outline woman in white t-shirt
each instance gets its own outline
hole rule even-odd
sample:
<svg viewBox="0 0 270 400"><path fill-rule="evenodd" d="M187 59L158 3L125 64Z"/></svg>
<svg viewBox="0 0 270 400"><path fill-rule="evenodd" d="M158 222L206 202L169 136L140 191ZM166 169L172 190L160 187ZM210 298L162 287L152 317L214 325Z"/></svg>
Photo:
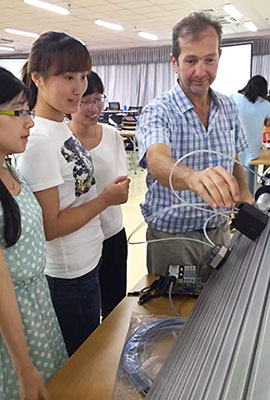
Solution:
<svg viewBox="0 0 270 400"><path fill-rule="evenodd" d="M95 171L96 185L98 194L102 192L107 184L119 175L126 175L128 170L127 165L127 160L122 138L115 128L105 124L97 123L103 108L105 97L103 83L99 77L94 71L87 75L88 85L87 89L82 98L77 113L72 114L72 119L69 126L73 133L84 147L93 160ZM102 303L102 315L104 319L126 294L127 245L126 234L123 224L123 218L120 206L113 206L108 208L100 214L101 225L105 238L103 245L102 260L99 273Z"/></svg>
<svg viewBox="0 0 270 400"><path fill-rule="evenodd" d="M29 58L23 72L23 80L32 91L33 97L33 105L36 115L36 124L33 128L24 154L18 158L18 166L34 192L42 208L47 244L47 255L46 272L53 302L69 355L73 353L99 324L101 303L98 271L102 250L103 234L98 216L107 206L123 203L127 200L129 182L126 176L119 177L107 185L103 192L97 195L95 176L91 157L76 139L64 121L65 114L76 113L82 95L87 87L87 74L91 67L90 56L85 46L78 40L62 32L47 32L39 37L33 44Z"/></svg>

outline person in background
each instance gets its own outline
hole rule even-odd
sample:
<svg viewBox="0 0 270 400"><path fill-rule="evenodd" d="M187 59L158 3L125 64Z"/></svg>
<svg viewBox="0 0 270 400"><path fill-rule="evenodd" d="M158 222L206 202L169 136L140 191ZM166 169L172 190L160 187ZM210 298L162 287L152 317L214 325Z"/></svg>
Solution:
<svg viewBox="0 0 270 400"><path fill-rule="evenodd" d="M144 202L141 206L143 215L148 225L147 239L183 238L182 239L147 244L147 265L149 273L161 274L167 271L169 265L197 265L199 275L203 281L207 280L211 271L209 264L209 247L193 242L188 239L205 241L203 230L204 224L211 214L209 210L203 211L192 207L192 204L204 202L213 208L222 207L230 207L241 201L253 202L249 189L243 167L235 162L238 158L237 154L247 147L246 139L240 123L237 107L231 99L214 91L210 88L216 76L221 51L220 47L222 30L220 24L205 13L193 13L176 24L173 30L173 37L171 61L178 78L176 86L169 91L157 97L145 108L140 117L136 134L138 143L140 164L148 169L147 180L148 191ZM215 244L228 246L230 240L229 227L222 216L216 215L207 223L208 235ZM169 176L175 161L191 151L209 150L223 153L225 157L212 153L196 153L185 159L175 168L172 180L173 186L180 196L191 206L167 209L177 201L169 186Z"/></svg>
<svg viewBox="0 0 270 400"><path fill-rule="evenodd" d="M97 192L99 195L109 182L120 175L127 175L127 160L122 138L116 129L106 124L97 123L102 112L105 99L103 83L98 75L93 71L87 75L88 85L87 89L82 98L77 113L73 114L69 126L73 133L91 156L94 164ZM102 304L102 314L103 320L123 298L126 294L127 246L126 232L123 226L123 218L120 206L113 206L108 208L100 214L101 225L105 238L103 243L102 260L99 272Z"/></svg>
<svg viewBox="0 0 270 400"><path fill-rule="evenodd" d="M101 304L99 278L98 274L104 236L97 216L108 207L126 202L129 183L126 176L118 177L104 188L103 192L97 195L93 164L91 157L74 136L64 120L65 114L76 113L83 94L87 87L87 75L91 67L91 61L87 48L78 40L62 32L52 32L43 33L34 43L23 72L23 80L32 91L36 122L32 130L25 153L18 158L18 166L33 190L42 208L47 245L47 257L46 272L53 302L69 355L75 351L99 324Z"/></svg>
<svg viewBox="0 0 270 400"><path fill-rule="evenodd" d="M49 400L50 397L45 388L44 381L52 377L68 358L62 336L51 300L48 286L44 271L46 260L45 237L44 233L41 209L35 197L26 183L19 176L11 166L8 158L10 154L24 152L30 129L34 124L32 119L33 115L29 108L30 90L19 80L8 71L0 67L0 203L0 355L0 400Z"/></svg>
<svg viewBox="0 0 270 400"><path fill-rule="evenodd" d="M231 97L236 103L240 113L240 118L245 131L248 143L248 149L247 149L239 154L241 163L246 167L246 173L250 191L254 194L254 174L250 170L255 170L254 166L249 165L250 161L259 157L263 139L263 127L269 123L270 123L270 104L266 99L268 89L268 85L266 79L260 75L256 75L251 77L245 87L236 93L231 95Z"/></svg>

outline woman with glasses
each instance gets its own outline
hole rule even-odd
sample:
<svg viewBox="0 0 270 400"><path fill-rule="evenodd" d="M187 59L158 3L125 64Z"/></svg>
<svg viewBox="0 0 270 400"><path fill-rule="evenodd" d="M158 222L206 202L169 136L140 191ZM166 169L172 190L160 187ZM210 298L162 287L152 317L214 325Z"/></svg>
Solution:
<svg viewBox="0 0 270 400"><path fill-rule="evenodd" d="M90 156L73 135L64 120L65 114L75 113L78 108L81 98L87 87L87 74L92 66L87 48L78 40L62 32L48 32L41 35L33 44L28 61L24 68L23 80L32 91L33 99L32 105L35 111L35 126L32 130L25 153L18 160L18 166L34 192L42 208L47 245L47 255L46 272L53 302L69 355L75 351L99 324L101 303L98 272L104 238L98 215L109 206L125 202L128 194L128 181L126 176L119 177L105 187L102 193L97 195L96 182L92 160Z"/></svg>
<svg viewBox="0 0 270 400"><path fill-rule="evenodd" d="M25 149L29 135L29 131L33 126L33 112L29 110L30 90L8 71L0 67L0 222L0 352L0 400L7 400L29 399L34 400L49 400L50 397L45 388L43 380L47 380L56 373L65 361L67 357L65 346L53 307L47 282L44 271L46 261L45 238L43 228L42 213L37 200L24 180L20 179L8 160L9 155L16 153L22 153Z"/></svg>
<svg viewBox="0 0 270 400"><path fill-rule="evenodd" d="M77 113L73 114L69 127L77 138L87 151L93 160L95 172L97 190L98 194L102 192L108 183L120 175L127 175L127 160L122 139L117 130L110 126L105 124L100 124L98 120L103 109L106 98L102 82L98 75L93 71L87 75L88 86L81 100ZM99 272L99 276L101 289L102 309L103 320L126 294L127 245L126 234L123 225L123 219L120 205L108 208L100 214L101 225L105 238L103 245L102 257L102 261Z"/></svg>

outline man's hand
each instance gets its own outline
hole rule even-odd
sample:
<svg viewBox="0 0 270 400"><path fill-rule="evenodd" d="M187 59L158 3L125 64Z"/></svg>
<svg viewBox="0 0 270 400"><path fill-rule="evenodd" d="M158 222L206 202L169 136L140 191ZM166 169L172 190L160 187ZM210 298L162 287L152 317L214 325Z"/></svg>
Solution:
<svg viewBox="0 0 270 400"><path fill-rule="evenodd" d="M255 204L255 201L253 197L249 191L245 194L241 194L241 202L245 202L250 204L253 205Z"/></svg>
<svg viewBox="0 0 270 400"><path fill-rule="evenodd" d="M229 173L223 167L219 166L218 167L210 168L200 171L191 170L189 174L186 175L185 180L187 186L189 190L198 194L212 207L231 207L236 203L240 203L240 192L238 184L234 176Z"/></svg>
<svg viewBox="0 0 270 400"><path fill-rule="evenodd" d="M19 381L19 394L21 400L51 400L51 397L47 391L42 377L40 373L33 367L25 369L18 375Z"/></svg>

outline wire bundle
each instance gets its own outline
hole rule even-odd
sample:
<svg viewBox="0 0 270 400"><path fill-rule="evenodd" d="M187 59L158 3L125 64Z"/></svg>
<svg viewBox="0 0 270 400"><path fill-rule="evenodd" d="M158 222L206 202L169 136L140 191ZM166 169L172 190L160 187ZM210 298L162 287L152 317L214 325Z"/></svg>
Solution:
<svg viewBox="0 0 270 400"><path fill-rule="evenodd" d="M228 220L231 220L230 215L231 214L239 211L234 207L230 208L227 210L219 210L212 208L206 203L196 203L194 204L186 202L183 198L179 196L175 189L173 187L172 180L172 176L174 171L178 164L182 162L186 158L198 153L209 153L218 155L231 160L240 165L242 165L239 161L225 154L220 153L212 150L197 150L186 154L178 159L175 163L171 169L169 177L169 183L170 187L175 197L182 203L168 207L167 207L152 215L152 218L159 216L170 209L184 207L190 207L211 213L210 217L206 220L203 229L204 234L207 242L202 241L186 237L187 238L181 238L181 237L157 239L148 241L131 242L131 238L144 224L144 222L140 224L133 231L128 238L128 244L139 244L152 243L160 241L179 240L188 240L198 242L204 245L207 245L211 247L216 245L212 241L207 234L207 225L210 219L218 215L223 217ZM262 176L258 174L253 170L249 169L252 173L256 175L262 180ZM156 180L152 186L158 182ZM245 166L242 167L246 168Z"/></svg>
<svg viewBox="0 0 270 400"><path fill-rule="evenodd" d="M146 394L149 390L152 384L153 379L147 374L142 365L141 360L141 356L147 345L148 346L152 346L154 339L155 341L158 337L171 335L173 331L179 334L180 330L183 326L186 320L182 318L167 318L160 320L156 320L138 327L131 335L126 342L121 356L120 365L125 376L134 386L137 391Z"/></svg>

